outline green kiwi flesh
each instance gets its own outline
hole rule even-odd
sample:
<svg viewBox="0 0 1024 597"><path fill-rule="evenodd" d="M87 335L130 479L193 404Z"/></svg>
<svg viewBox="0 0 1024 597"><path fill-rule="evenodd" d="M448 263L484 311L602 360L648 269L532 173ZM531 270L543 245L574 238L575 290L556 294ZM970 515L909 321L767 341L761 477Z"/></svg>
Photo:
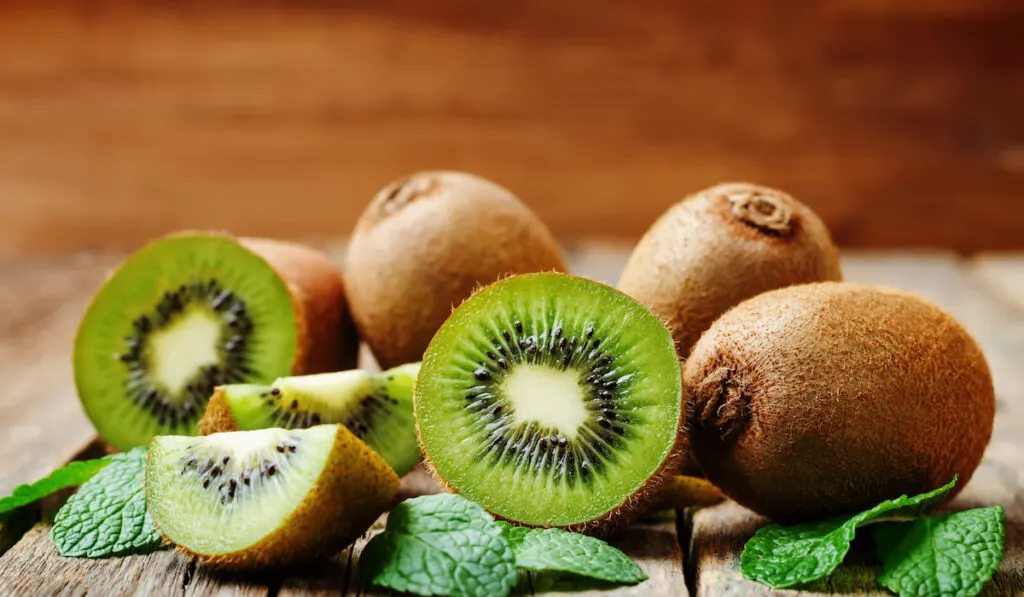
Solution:
<svg viewBox="0 0 1024 597"><path fill-rule="evenodd" d="M950 314L912 293L858 284L818 283L775 290L741 303L717 320L695 345L685 369L687 424L693 453L708 479L737 502L784 525L869 509L883 500L930 491L960 476L951 498L967 484L985 452L993 427L995 404L991 374L978 344Z"/></svg>
<svg viewBox="0 0 1024 597"><path fill-rule="evenodd" d="M428 346L415 389L415 415L424 455L444 483L501 518L532 526L563 527L598 533L631 518L659 486L676 458L677 432L681 423L681 374L670 332L651 312L622 293L604 285L565 274L541 273L509 277L477 292L454 311Z"/></svg>
<svg viewBox="0 0 1024 597"><path fill-rule="evenodd" d="M218 416L205 417L201 425L204 433L236 429L249 430L279 427L290 429L305 428L320 424L341 423L383 457L400 476L406 474L421 458L413 420L413 386L421 364L411 363L377 373L357 369L341 372L279 378L270 385L234 384L218 387L209 409L216 410L221 405L213 403L223 400L230 411L230 421Z"/></svg>
<svg viewBox="0 0 1024 597"><path fill-rule="evenodd" d="M205 437L159 436L153 439L147 456L146 497L148 510L161 532L181 549L215 565L238 569L286 565L337 552L367 529L378 516L391 505L400 483L388 464L341 425L322 425L303 430L272 429L214 434Z"/></svg>
<svg viewBox="0 0 1024 597"><path fill-rule="evenodd" d="M151 437L162 434L193 434L214 387L226 383L269 380L291 373L299 341L295 313L288 288L269 263L233 239L217 235L185 234L157 240L130 257L101 288L88 310L76 336L74 355L75 381L84 410L104 440L120 450L147 444Z"/></svg>

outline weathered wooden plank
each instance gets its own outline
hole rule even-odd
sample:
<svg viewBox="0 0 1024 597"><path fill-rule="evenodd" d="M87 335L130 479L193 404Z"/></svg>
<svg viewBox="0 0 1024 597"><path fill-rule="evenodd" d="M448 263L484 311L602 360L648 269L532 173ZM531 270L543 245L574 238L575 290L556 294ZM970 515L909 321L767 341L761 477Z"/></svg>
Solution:
<svg viewBox="0 0 1024 597"><path fill-rule="evenodd" d="M34 480L46 474L54 467L68 460L87 445L94 435L93 429L82 411L75 391L71 370L71 357L75 332L86 305L94 289L98 288L111 262L109 258L84 258L79 260L10 262L0 262L0 366L0 379L4 379L4 391L0 393L0 419L4 424L0 439L0 494L6 494L16 485Z"/></svg>
<svg viewBox="0 0 1024 597"><path fill-rule="evenodd" d="M997 417L993 438L982 464L969 484L949 508L956 509L993 505L1006 506L1007 537L1004 561L986 590L985 595L1018 595L1024 592L1024 439L1018 434L1024 423L1024 370L1019 366L1024 360L1024 315L987 293L971 266L958 261L953 255L875 254L844 255L843 266L846 279L914 290L951 311L980 342L992 369L998 401ZM765 520L732 503L727 502L695 513L691 543L692 561L698 596L725 595L802 595L809 591L823 590L843 594L879 590L873 579L874 563L868 554L858 553L859 559L842 567L829 579L804 591L775 591L744 579L738 569L738 557L746 541Z"/></svg>

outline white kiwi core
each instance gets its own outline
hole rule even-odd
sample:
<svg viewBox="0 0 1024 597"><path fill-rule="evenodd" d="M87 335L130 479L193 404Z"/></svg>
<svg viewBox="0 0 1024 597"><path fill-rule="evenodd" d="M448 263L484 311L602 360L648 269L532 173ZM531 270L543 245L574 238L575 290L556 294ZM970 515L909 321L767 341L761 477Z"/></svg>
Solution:
<svg viewBox="0 0 1024 597"><path fill-rule="evenodd" d="M151 334L148 339L151 373L155 381L164 387L170 396L178 396L197 371L204 367L219 364L218 349L220 344L223 324L215 314L204 308L194 308L178 316L165 327Z"/></svg>
<svg viewBox="0 0 1024 597"><path fill-rule="evenodd" d="M536 422L543 427L554 428L570 439L576 436L578 428L587 421L589 414L584 402L584 393L579 384L578 373L572 370L559 370L544 366L529 364L521 364L512 371L503 385L503 391L513 407L513 414L517 423Z"/></svg>

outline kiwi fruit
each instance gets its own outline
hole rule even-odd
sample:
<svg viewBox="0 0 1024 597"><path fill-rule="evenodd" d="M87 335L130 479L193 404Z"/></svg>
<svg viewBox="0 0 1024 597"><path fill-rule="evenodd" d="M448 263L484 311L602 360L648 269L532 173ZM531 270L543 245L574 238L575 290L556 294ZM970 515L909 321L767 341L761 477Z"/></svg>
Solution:
<svg viewBox="0 0 1024 597"><path fill-rule="evenodd" d="M860 511L887 499L931 491L960 476L951 498L968 483L986 448L992 432L995 406L992 377L980 347L953 317L935 305L911 293L864 285L827 282L778 289L745 301L722 316L699 340L685 366L684 381L688 429L693 453L708 479L737 502L784 525Z"/></svg>
<svg viewBox="0 0 1024 597"><path fill-rule="evenodd" d="M841 274L837 251L824 224L808 207L782 191L747 183L728 183L711 187L689 196L673 206L653 225L636 246L621 276L618 287L662 317L672 331L680 355L684 360L702 333L726 310L746 299L766 291L795 284L841 280Z"/></svg>
<svg viewBox="0 0 1024 597"><path fill-rule="evenodd" d="M538 218L508 190L483 178L461 172L437 171L419 173L387 185L370 203L356 224L346 259L347 292L352 312L361 334L383 369L420 360L429 342L453 309L477 288L510 274L567 269L556 240Z"/></svg>
<svg viewBox="0 0 1024 597"><path fill-rule="evenodd" d="M528 526L559 527L595 534L608 534L643 513L678 459L678 431L682 423L681 376L671 335L661 321L646 308L619 291L599 283L561 273L535 273L506 278L477 292L454 311L429 344L415 388L414 411L424 457L442 484L476 502L500 518Z"/></svg>
<svg viewBox="0 0 1024 597"><path fill-rule="evenodd" d="M148 512L167 540L211 565L234 570L286 566L334 554L360 536L394 501L401 482L386 462L342 425L321 425L303 430L271 429L213 434L208 436L158 436L152 440L147 457L145 490Z"/></svg>
<svg viewBox="0 0 1024 597"><path fill-rule="evenodd" d="M154 435L194 434L214 387L228 383L267 382L285 375L341 370L355 366L358 339L346 307L342 274L326 257L316 251L288 243L261 239L238 239L219 234L183 233L159 239L136 252L107 280L89 306L77 332L73 356L75 383L85 412L108 445L120 450L147 444Z"/></svg>
<svg viewBox="0 0 1024 597"><path fill-rule="evenodd" d="M383 457L399 476L405 475L421 458L413 420L413 385L421 364L413 363L377 373L357 369L338 372L279 378L269 385L247 384L232 384L216 387L199 427L203 434L236 430L250 430L277 427L289 429L306 428L321 424L341 423Z"/></svg>

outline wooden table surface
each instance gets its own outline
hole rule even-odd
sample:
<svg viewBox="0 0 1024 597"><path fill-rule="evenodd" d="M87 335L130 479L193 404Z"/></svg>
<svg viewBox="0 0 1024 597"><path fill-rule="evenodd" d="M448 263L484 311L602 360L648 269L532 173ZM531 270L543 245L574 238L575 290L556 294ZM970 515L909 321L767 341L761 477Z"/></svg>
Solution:
<svg viewBox="0 0 1024 597"><path fill-rule="evenodd" d="M0 261L0 407L0 494L7 494L15 485L37 479L72 458L86 456L96 452L93 430L79 407L73 384L70 357L74 331L90 297L119 257L106 255L39 261ZM984 595L1024 595L1024 255L985 255L965 260L947 253L846 253L842 262L847 280L888 285L917 291L953 312L978 339L993 371L998 402L995 431L984 462L952 508L1004 505L1007 519L1006 554ZM145 556L92 560L57 557L46 521L35 523L32 510L0 527L0 595L161 595L290 596L379 594L364 585L358 574L358 554L367 537L314 571L290 576L221 576L170 549ZM613 541L639 562L651 577L645 583L608 592L615 595L731 595L888 594L878 588L871 559L856 552L831 578L800 591L775 591L743 579L737 568L741 546L764 521L729 501L700 511L680 511L637 525ZM585 243L568 246L573 272L614 284L629 252L625 247ZM408 494L436 491L436 485L420 470L406 477L402 490ZM517 590L530 594L532 580L526 578ZM343 249L338 245L327 248L337 257ZM52 511L54 504L46 502L40 510Z"/></svg>

